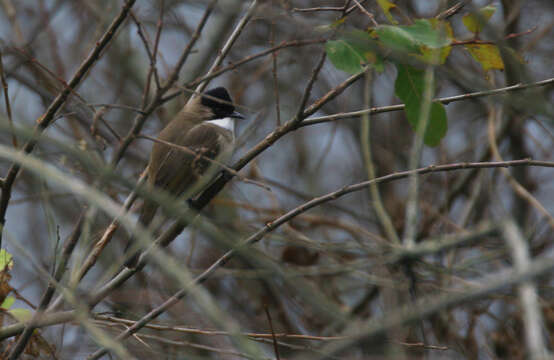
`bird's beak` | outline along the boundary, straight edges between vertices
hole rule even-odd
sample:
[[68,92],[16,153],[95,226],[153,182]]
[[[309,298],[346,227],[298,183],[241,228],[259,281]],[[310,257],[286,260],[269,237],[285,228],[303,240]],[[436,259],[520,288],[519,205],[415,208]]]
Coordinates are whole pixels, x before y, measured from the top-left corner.
[[245,119],[245,116],[240,113],[236,111],[232,111],[234,112],[229,116],[232,118],[241,119]]

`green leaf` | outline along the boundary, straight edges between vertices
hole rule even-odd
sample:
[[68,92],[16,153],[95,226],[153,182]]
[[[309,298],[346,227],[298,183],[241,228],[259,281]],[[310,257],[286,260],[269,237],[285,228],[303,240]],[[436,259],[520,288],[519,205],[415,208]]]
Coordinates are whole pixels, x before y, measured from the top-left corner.
[[473,33],[477,33],[481,32],[483,28],[494,13],[496,8],[490,5],[479,9],[477,13],[470,13],[463,16],[462,21],[468,30]]
[[6,249],[1,249],[0,252],[0,272],[5,270],[7,266],[8,270],[11,270],[13,266],[12,255],[5,250]]
[[438,49],[450,45],[452,40],[437,22],[434,23],[426,19],[417,19],[413,25],[405,26],[401,26],[383,25],[376,28],[376,32],[380,40],[384,45],[392,50],[419,54],[422,46],[432,49]]
[[1,309],[5,309],[6,310],[10,309],[10,308],[13,304],[15,302],[15,298],[10,296],[9,296],[5,298],[3,302],[0,306]]
[[448,128],[447,116],[446,111],[442,103],[434,102],[431,105],[430,114],[430,118],[428,127],[425,132],[424,143],[430,147],[434,147],[438,145],[447,132]]
[[326,43],[326,51],[329,58],[336,68],[353,74],[361,71],[363,65],[365,61],[362,53],[345,40],[331,40]]
[[[405,112],[407,119],[415,131],[417,129],[420,118],[425,83],[424,82],[424,72],[411,66],[397,64],[398,73],[395,85],[395,93],[405,104]],[[431,106],[428,123],[424,136],[424,143],[429,146],[437,146],[445,135],[447,131],[447,121],[446,112],[443,105],[434,101]]]
[[491,69],[495,69],[504,70],[504,64],[499,50],[497,46],[493,44],[469,44],[464,46],[469,52],[474,59],[479,62],[485,71]]
[[380,41],[389,49],[395,51],[409,53],[419,53],[419,45],[411,35],[400,26],[382,25],[375,29]]
[[440,48],[444,46],[450,45],[451,41],[444,33],[441,28],[438,22],[432,21],[435,19],[419,19],[415,21],[414,25],[407,26],[405,30],[409,32],[417,41],[426,46],[430,48]]
[[[439,48],[432,48],[422,45],[421,48],[421,55],[416,55],[416,57],[424,63],[437,65],[440,64],[444,64],[451,51],[452,47],[451,45],[444,46]],[[436,19],[429,19],[430,22],[434,29],[436,29],[442,33],[450,43],[454,40],[453,31],[450,22],[443,21]]]
[[362,70],[364,65],[371,65],[378,71],[382,71],[384,67],[382,59],[374,50],[376,46],[375,41],[366,33],[362,31],[354,31],[347,34],[340,39],[326,42],[326,49],[327,55],[335,67],[346,72],[353,74],[357,73]]

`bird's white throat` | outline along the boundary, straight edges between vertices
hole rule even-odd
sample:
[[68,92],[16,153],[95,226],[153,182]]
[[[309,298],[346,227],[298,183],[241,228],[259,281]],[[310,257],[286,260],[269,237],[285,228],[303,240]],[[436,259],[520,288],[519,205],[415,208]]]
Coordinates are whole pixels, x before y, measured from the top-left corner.
[[232,132],[234,138],[235,132],[235,119],[230,117],[226,117],[226,118],[217,119],[208,121],[206,122],[217,126],[218,126]]

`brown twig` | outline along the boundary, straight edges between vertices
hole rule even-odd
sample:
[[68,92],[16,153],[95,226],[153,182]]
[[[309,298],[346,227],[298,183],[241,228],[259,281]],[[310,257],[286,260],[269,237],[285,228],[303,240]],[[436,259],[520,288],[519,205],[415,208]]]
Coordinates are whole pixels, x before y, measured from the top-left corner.
[[88,103],[87,106],[92,107],[102,107],[115,109],[128,110],[135,112],[139,114],[144,114],[143,110],[139,108],[127,105],[119,104],[98,103]]
[[[150,85],[152,76],[154,76],[158,79],[157,75],[156,60],[155,56],[150,48],[150,41],[147,37],[147,35],[143,28],[141,23],[134,14],[135,13],[131,12],[131,18],[137,27],[137,32],[139,36],[143,43],[145,50],[150,61],[150,67],[146,79],[146,84],[145,84],[142,96],[141,108],[144,109],[147,104],[149,92],[151,87]],[[158,90],[159,88],[159,80],[156,80]]]
[[12,143],[15,149],[18,147],[17,137],[15,135],[14,131],[12,115],[8,89],[8,84],[5,76],[2,57],[2,53],[0,50],[0,79],[3,90],[7,116],[11,131],[12,131]]
[[[223,46],[223,47],[219,52],[217,57],[216,57],[207,73],[207,76],[214,74],[221,64],[252,17],[258,5],[258,0],[253,0],[248,7],[244,15],[242,16]],[[205,79],[198,83],[195,88],[195,93],[201,93],[206,87],[209,83],[209,79]],[[191,98],[189,101],[193,100]]]
[[[474,38],[463,40],[453,40],[451,44],[449,45],[454,46],[455,46],[471,44],[497,44],[493,41],[487,41],[479,39],[474,37]],[[535,30],[539,27],[536,26],[532,27],[532,28],[522,32],[518,33],[513,33],[509,34],[504,37],[504,40],[515,38],[529,34],[535,31]]]
[[280,356],[278,346],[277,340],[276,338],[270,313],[268,308],[267,305],[264,305],[264,309],[267,317],[270,328],[271,336],[272,334],[272,339],[275,355],[277,360],[280,360]]
[[[542,216],[546,218],[552,229],[554,230],[554,218],[539,200],[534,197],[530,192],[513,177],[507,169],[502,169],[502,173],[516,194],[521,198],[527,202],[539,212]],[[489,145],[494,159],[498,161],[502,161],[502,159],[498,146],[495,133],[495,125],[496,117],[502,118],[502,109],[497,109],[493,106],[489,106],[488,125],[488,135]]]
[[292,11],[295,12],[308,12],[327,11],[344,11],[344,7],[340,6],[342,7],[323,7],[303,8],[293,8]]
[[356,0],[351,0],[354,1],[356,5],[360,10],[363,13],[368,17],[373,25],[373,26],[377,27],[378,25],[378,24],[375,20],[374,15],[372,14],[368,11]]
[[[184,85],[184,88],[192,88],[205,81],[210,80],[224,73],[232,70],[244,64],[269,54],[276,52],[281,49],[291,47],[297,47],[316,44],[325,43],[327,39],[313,39],[311,40],[297,40],[286,42],[282,42],[281,44],[255,54],[246,57],[234,63],[232,63],[200,78],[194,80]],[[181,94],[183,91],[177,91],[166,95],[161,101],[165,102]]]
[[[272,74],[274,91],[276,112],[277,126],[281,125],[280,103],[279,90],[279,85],[277,73],[277,57],[278,51],[271,52],[272,58]],[[270,44],[273,49],[274,45],[275,47],[274,40],[275,35],[274,28],[275,23],[273,21],[272,23]]]
[[236,171],[228,166],[214,159],[210,158],[206,156],[200,151],[196,151],[188,147],[180,145],[165,141],[164,140],[146,135],[139,135],[138,138],[142,138],[169,146],[189,154],[207,161],[231,173],[243,182],[252,184],[264,189],[264,190],[271,191],[271,188],[267,185],[255,180],[250,179],[240,174]]
[[[528,84],[518,84],[501,88],[470,93],[448,97],[434,99],[433,102],[439,102],[446,105],[453,102],[488,96],[498,95],[512,91],[514,91],[543,86],[548,86],[554,83],[554,78],[551,78]],[[298,126],[302,127],[342,119],[357,117],[367,114],[373,114],[404,110],[405,104],[399,104],[397,105],[393,105],[378,107],[362,110],[319,117],[306,119]]]
[[466,5],[465,2],[460,2],[442,12],[435,16],[435,18],[440,20],[444,20],[456,14],[457,13]]
[[[323,12],[327,11],[342,12],[343,16],[347,15],[356,9],[358,8],[356,7],[358,6],[354,5],[349,8],[345,11],[345,6],[339,7],[323,7],[301,8],[293,8],[292,12]],[[366,0],[361,0],[360,2],[361,4],[365,3]],[[347,8],[348,3],[347,1],[346,6]]]
[[301,102],[295,117],[295,123],[301,122],[304,118],[303,113],[304,115],[305,108],[310,96],[313,85],[319,74],[322,68],[326,58],[326,53],[324,50],[321,55],[320,59],[318,63],[312,72],[312,74],[305,89],[302,97]]
[[156,33],[154,42],[153,57],[154,61],[153,65],[151,65],[154,69],[154,78],[158,89],[161,87],[158,73],[156,67],[158,52],[162,29],[163,29],[164,7],[165,1],[161,0],[159,4],[160,10],[158,20],[156,26]]

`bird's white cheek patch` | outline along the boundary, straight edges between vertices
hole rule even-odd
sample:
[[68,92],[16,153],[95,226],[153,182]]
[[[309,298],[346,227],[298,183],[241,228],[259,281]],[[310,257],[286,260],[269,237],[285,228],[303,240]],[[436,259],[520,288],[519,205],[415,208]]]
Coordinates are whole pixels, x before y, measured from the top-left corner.
[[208,123],[221,127],[230,131],[234,133],[234,123],[235,119],[228,117],[224,118],[207,121],[207,123]]

